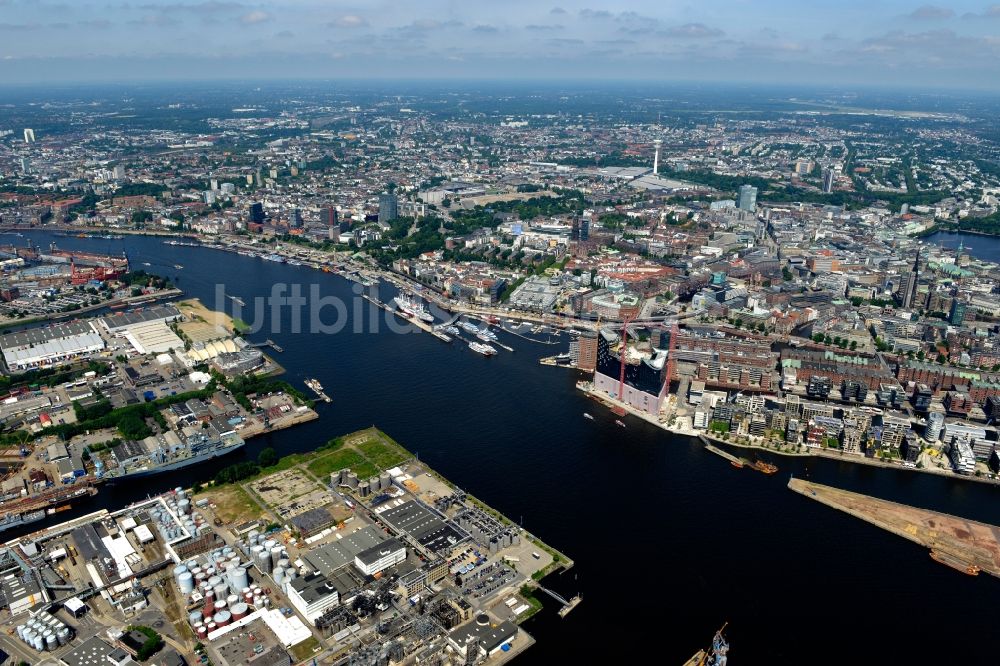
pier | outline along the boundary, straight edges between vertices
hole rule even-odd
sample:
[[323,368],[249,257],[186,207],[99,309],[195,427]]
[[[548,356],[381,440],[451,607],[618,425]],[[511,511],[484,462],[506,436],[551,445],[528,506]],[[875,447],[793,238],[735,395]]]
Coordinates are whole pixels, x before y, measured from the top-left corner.
[[444,342],[451,342],[452,338],[443,333],[436,331],[432,325],[425,322],[416,317],[407,318],[402,316],[399,311],[389,307],[387,304],[366,294],[362,294],[362,298],[369,301],[374,305],[388,312],[399,316],[420,329],[433,335]]
[[324,391],[316,379],[305,380],[305,385],[313,391],[323,402],[330,403],[332,402],[332,398]]
[[934,560],[969,575],[977,575],[981,570],[1000,578],[1000,527],[937,512],[904,505],[799,479],[791,478],[788,484],[789,489],[806,497],[848,514],[927,548]]
[[564,617],[578,605],[581,601],[580,595],[576,595],[572,599],[568,600],[561,595],[543,586],[539,585],[536,588],[547,594],[558,602],[563,605],[558,612],[560,617]]
[[703,435],[699,435],[699,440],[703,443],[706,450],[719,456],[727,460],[735,466],[743,468],[744,463],[742,460],[734,455],[719,448],[714,445]]
[[277,343],[270,339],[265,340],[267,341],[254,343],[249,343],[249,347],[259,348],[263,348],[268,347],[272,348],[275,352],[283,352],[283,348],[278,345]]

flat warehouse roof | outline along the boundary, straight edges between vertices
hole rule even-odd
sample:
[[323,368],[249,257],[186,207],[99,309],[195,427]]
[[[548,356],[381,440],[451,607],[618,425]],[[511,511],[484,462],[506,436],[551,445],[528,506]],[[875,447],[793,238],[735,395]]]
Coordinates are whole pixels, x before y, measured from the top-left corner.
[[174,305],[161,305],[146,308],[139,310],[119,313],[106,316],[102,318],[103,323],[110,331],[127,326],[145,322],[180,317],[180,312]]
[[329,574],[353,562],[356,555],[382,543],[388,539],[378,527],[370,525],[342,538],[303,554],[303,558],[317,571],[324,574]]
[[41,344],[55,339],[94,333],[94,329],[88,321],[76,321],[51,326],[27,329],[0,336],[0,348],[6,349],[12,347]]

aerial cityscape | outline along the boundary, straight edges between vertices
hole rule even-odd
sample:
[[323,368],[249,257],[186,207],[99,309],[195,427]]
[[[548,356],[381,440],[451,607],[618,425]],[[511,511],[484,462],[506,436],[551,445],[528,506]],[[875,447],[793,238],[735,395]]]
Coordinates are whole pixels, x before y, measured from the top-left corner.
[[[15,0],[0,4],[6,43],[0,88],[0,664],[339,666],[607,663],[689,664],[997,663],[991,608],[1000,578],[1000,100],[979,74],[996,64],[996,8],[897,7],[873,9],[872,25],[893,30],[878,38],[850,25],[852,6],[823,32],[811,11],[761,15],[774,58],[744,28],[715,28],[710,12],[649,7],[516,7],[522,28],[471,5],[428,18],[336,12],[297,2],[282,7],[205,2],[95,8],[92,15]],[[269,63],[236,76],[253,51],[215,52],[245,34]],[[318,65],[318,26],[326,26],[340,73]],[[979,43],[985,62],[961,66],[953,41]],[[302,66],[282,75],[288,41],[299,37]],[[806,76],[819,52],[833,58],[828,80]],[[528,54],[554,67],[547,76],[519,70]],[[901,57],[927,69],[925,85],[901,71]],[[654,63],[691,64],[682,76],[650,72]],[[369,54],[399,40],[399,61]],[[911,52],[932,41],[938,57],[925,60]],[[608,75],[628,55],[634,76]],[[77,64],[58,35],[86,50]],[[939,636],[916,635],[915,623],[933,623]],[[635,50],[640,39],[662,40],[661,50]],[[420,62],[439,63],[438,75],[417,75]],[[178,73],[182,61],[218,70]],[[716,60],[678,43],[716,48]],[[812,48],[781,40],[797,30]]]

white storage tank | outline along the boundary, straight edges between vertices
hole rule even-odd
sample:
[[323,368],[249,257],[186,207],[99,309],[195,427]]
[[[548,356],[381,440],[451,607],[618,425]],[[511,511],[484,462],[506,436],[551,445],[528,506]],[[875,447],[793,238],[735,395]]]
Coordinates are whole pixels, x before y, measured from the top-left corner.
[[249,580],[247,570],[243,567],[237,566],[232,572],[230,580],[234,590],[242,590],[249,585]]
[[178,585],[181,593],[187,595],[194,591],[194,580],[192,574],[188,571],[181,573],[178,579]]

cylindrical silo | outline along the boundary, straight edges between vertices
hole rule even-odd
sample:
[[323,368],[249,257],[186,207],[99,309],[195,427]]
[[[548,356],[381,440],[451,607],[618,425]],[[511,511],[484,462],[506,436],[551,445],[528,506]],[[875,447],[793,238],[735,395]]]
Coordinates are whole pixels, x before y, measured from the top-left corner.
[[231,579],[232,587],[234,591],[238,590],[242,592],[243,589],[248,587],[249,583],[249,579],[247,571],[245,567],[239,566],[234,569]]
[[379,476],[379,486],[380,490],[384,490],[388,489],[391,485],[392,481],[391,477],[388,473],[384,473]]
[[240,602],[231,606],[231,611],[233,620],[240,620],[248,614],[248,607],[246,603]]
[[189,571],[185,571],[178,577],[178,585],[182,594],[190,594],[194,589],[194,580],[192,575]]
[[280,587],[282,586],[285,580],[285,576],[284,569],[279,568],[275,568],[272,573],[272,577],[276,585]]
[[256,558],[255,563],[260,571],[266,574],[270,573],[272,568],[271,552],[265,548],[258,552]]
[[222,582],[213,587],[217,603],[222,600],[227,596],[228,592],[228,583]]
[[69,642],[70,638],[70,632],[69,628],[64,626],[56,632],[57,637],[59,646],[64,646]]
[[38,634],[36,633],[33,638],[33,645],[34,649],[40,652],[45,650],[45,640],[42,634]]
[[207,639],[208,628],[203,625],[196,629],[196,633],[199,639]]
[[189,623],[193,626],[200,622],[203,616],[201,611],[194,611],[189,614]]
[[55,651],[58,646],[58,640],[56,635],[52,630],[48,630],[45,634],[45,638],[46,648],[49,651]]
[[226,601],[224,600],[220,600],[215,603],[215,609],[216,613],[220,611],[221,610],[226,609],[228,605]]
[[228,610],[224,610],[216,613],[213,618],[213,620],[218,627],[226,626],[230,623],[232,619],[232,615]]

